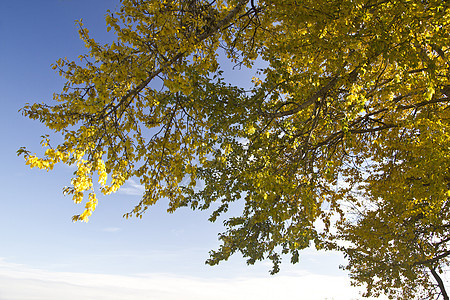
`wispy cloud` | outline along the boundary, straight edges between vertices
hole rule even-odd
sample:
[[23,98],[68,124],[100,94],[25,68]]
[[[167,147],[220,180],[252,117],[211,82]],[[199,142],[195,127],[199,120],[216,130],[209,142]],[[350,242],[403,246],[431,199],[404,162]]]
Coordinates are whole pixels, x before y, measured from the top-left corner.
[[121,230],[121,228],[115,227],[105,227],[107,228],[103,228],[102,231],[107,232],[108,232],[112,233],[117,232]]
[[116,300],[123,299],[132,300],[155,299],[164,300],[181,299],[186,300],[221,299],[298,299],[319,300],[330,299],[341,300],[360,299],[357,290],[351,287],[348,278],[344,276],[329,276],[313,274],[306,272],[299,273],[294,276],[277,276],[253,278],[239,277],[229,279],[199,278],[166,274],[153,274],[129,276],[84,273],[54,272],[30,268],[22,265],[12,264],[0,259],[0,299],[5,300],[31,299],[38,300],[73,300],[77,299],[96,300]]
[[136,196],[142,196],[145,191],[145,187],[134,180],[132,179],[130,179],[125,182],[125,184],[119,190],[119,192],[124,194]]

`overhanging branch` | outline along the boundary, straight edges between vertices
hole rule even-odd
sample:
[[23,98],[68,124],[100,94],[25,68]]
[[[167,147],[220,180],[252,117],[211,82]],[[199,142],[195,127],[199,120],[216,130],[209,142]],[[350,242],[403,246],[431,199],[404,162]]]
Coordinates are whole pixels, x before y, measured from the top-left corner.
[[[187,52],[178,52],[178,53],[157,69],[149,74],[148,77],[135,87],[127,92],[120,100],[104,117],[109,115],[123,105],[128,106],[131,102],[134,96],[141,92],[149,83],[165,69],[176,62],[184,56]],[[247,2],[246,0],[240,0],[234,9],[229,12],[224,18],[220,20],[213,26],[201,34],[196,38],[196,44],[200,43],[209,37],[210,37],[223,27],[227,25],[245,6]]]

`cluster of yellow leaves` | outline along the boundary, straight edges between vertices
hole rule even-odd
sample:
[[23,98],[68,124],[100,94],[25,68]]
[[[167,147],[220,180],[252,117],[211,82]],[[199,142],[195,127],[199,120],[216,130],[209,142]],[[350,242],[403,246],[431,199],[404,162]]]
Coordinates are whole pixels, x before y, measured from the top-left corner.
[[76,177],[71,180],[72,187],[67,187],[63,190],[65,194],[73,194],[72,198],[75,203],[81,203],[85,192],[90,190],[84,212],[81,214],[73,217],[74,221],[80,220],[81,221],[87,222],[89,217],[95,209],[97,205],[97,199],[94,191],[94,187],[92,177],[94,171],[98,171],[98,181],[101,186],[101,190],[103,194],[109,194],[116,191],[123,184],[125,180],[118,180],[117,178],[113,180],[111,186],[106,186],[107,178],[107,174],[105,164],[101,158],[97,158],[94,165],[89,161],[82,159],[83,153],[78,152],[72,153],[72,158],[67,152],[63,152],[50,148],[45,151],[45,158],[39,158],[35,155],[30,155],[26,150],[22,149],[21,150],[24,155],[26,160],[26,164],[33,168],[43,169],[48,171],[53,169],[54,165],[59,162],[67,163],[76,160],[76,165],[77,169],[75,173]]

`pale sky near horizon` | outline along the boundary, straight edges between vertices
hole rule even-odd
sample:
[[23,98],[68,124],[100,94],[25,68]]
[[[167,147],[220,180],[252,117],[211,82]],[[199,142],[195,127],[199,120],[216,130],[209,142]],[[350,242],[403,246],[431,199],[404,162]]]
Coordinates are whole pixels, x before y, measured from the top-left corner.
[[249,267],[238,254],[216,267],[204,266],[209,250],[217,248],[217,234],[223,230],[221,223],[208,223],[208,213],[183,209],[167,215],[164,201],[150,209],[142,220],[122,218],[138,201],[143,189],[135,182],[130,180],[121,191],[111,196],[100,198],[100,205],[88,223],[71,223],[71,216],[82,212],[83,206],[72,203],[71,199],[62,195],[62,188],[69,184],[73,169],[61,165],[50,173],[40,170],[30,170],[16,154],[19,147],[25,146],[33,152],[40,152],[40,136],[50,132],[37,122],[22,117],[18,110],[28,102],[51,102],[52,94],[61,90],[64,81],[49,66],[59,58],[66,56],[74,60],[86,50],[78,35],[74,20],[82,18],[91,35],[98,40],[107,42],[111,35],[106,33],[104,18],[107,9],[115,10],[118,6],[118,0],[25,0],[21,1],[0,1],[0,90],[1,112],[0,123],[2,164],[0,198],[0,240],[0,300],[57,299],[163,299],[318,299],[360,299],[359,289],[351,287],[346,273],[337,268],[345,262],[340,254],[309,249],[302,252],[299,264],[290,265],[288,259],[282,264],[280,274],[273,276],[269,275],[270,265],[265,261]]

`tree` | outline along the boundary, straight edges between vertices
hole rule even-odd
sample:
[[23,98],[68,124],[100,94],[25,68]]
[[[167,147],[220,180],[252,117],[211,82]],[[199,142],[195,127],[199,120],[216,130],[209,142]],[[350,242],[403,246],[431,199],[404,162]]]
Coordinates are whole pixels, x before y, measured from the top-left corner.
[[[441,294],[445,300],[449,298],[439,273],[448,263],[447,257],[450,253],[448,242],[450,238],[449,167],[449,143],[448,124],[435,121],[445,117],[434,110],[425,109],[417,112],[415,125],[410,128],[404,128],[399,132],[392,132],[385,135],[383,145],[375,147],[366,186],[360,188],[359,199],[354,201],[357,221],[353,223],[347,222],[341,226],[338,238],[352,243],[351,247],[340,247],[350,261],[346,268],[357,282],[367,283],[367,295],[379,295],[382,291],[401,299],[413,299],[420,291],[424,299],[436,299],[436,295]],[[437,286],[431,285],[436,280]]]
[[[220,235],[222,246],[211,254],[208,264],[215,264],[240,251],[250,264],[268,258],[274,262],[272,273],[278,272],[282,254],[290,254],[292,263],[298,262],[299,250],[311,246],[342,249],[350,258],[348,267],[356,283],[368,283],[368,292],[403,290],[406,296],[420,289],[433,293],[429,273],[412,278],[403,265],[392,271],[405,257],[415,257],[409,267],[428,268],[433,276],[448,262],[448,129],[450,92],[449,71],[449,4],[444,1],[355,0],[309,1],[247,1],[243,0],[217,1],[189,0],[167,1],[122,0],[120,11],[106,14],[108,30],[113,29],[118,39],[110,44],[101,45],[89,36],[88,30],[79,21],[79,33],[89,52],[80,56],[80,63],[61,58],[54,66],[67,81],[61,93],[54,96],[55,104],[34,104],[25,106],[22,111],[25,116],[38,120],[63,137],[62,143],[51,147],[49,135],[43,137],[44,157],[40,158],[23,148],[18,151],[30,166],[50,170],[58,162],[78,166],[70,186],[63,190],[79,204],[88,193],[84,212],[73,219],[87,221],[97,205],[93,182],[96,175],[103,195],[115,192],[128,178],[137,177],[145,188],[142,200],[126,217],[141,215],[160,198],[170,199],[169,212],[186,205],[194,209],[207,209],[216,204],[209,220],[214,221],[236,201],[245,202],[242,216],[225,219],[226,231]],[[264,67],[257,70],[250,89],[228,84],[220,69],[219,52],[237,66],[253,67],[258,59],[264,61]],[[386,243],[376,237],[385,232],[393,233]],[[349,218],[355,210],[361,211],[353,221]],[[367,273],[367,266],[376,267],[376,273]],[[342,240],[351,241],[351,246],[342,247]],[[325,230],[319,230],[318,221],[325,224]],[[390,259],[394,250],[400,254]],[[404,237],[397,228],[409,234]],[[382,279],[373,281],[375,274]]]

